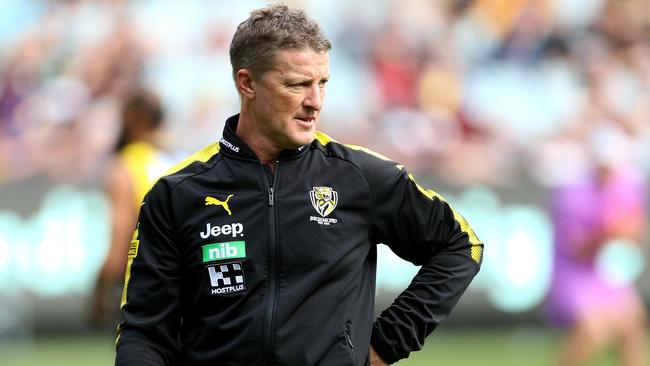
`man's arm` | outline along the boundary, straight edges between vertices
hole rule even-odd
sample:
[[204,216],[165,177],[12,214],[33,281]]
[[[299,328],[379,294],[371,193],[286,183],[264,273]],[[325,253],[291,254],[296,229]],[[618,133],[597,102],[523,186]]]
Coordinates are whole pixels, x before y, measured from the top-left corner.
[[133,203],[134,199],[133,184],[127,170],[118,159],[113,159],[106,173],[104,191],[110,202],[111,226],[110,245],[106,257],[97,277],[93,294],[90,316],[92,321],[98,325],[104,325],[113,321],[115,317],[113,313],[115,297],[115,287],[122,283],[126,262],[126,255],[137,217],[137,211]]
[[364,170],[371,188],[372,230],[371,234],[374,243],[385,243],[400,257],[422,267],[411,283],[379,317],[374,323],[371,341],[372,346],[378,355],[389,364],[409,356],[409,352],[421,349],[427,336],[446,318],[480,268],[483,246],[462,216],[454,210],[440,195],[417,184],[410,173],[401,166],[387,160],[374,159],[368,160]]
[[178,336],[180,325],[179,305],[180,297],[180,259],[173,235],[174,229],[173,217],[170,205],[169,190],[164,182],[159,181],[146,196],[141,207],[138,224],[130,246],[121,306],[123,319],[118,328],[119,333],[117,343],[116,366],[141,365],[173,365],[178,348]]

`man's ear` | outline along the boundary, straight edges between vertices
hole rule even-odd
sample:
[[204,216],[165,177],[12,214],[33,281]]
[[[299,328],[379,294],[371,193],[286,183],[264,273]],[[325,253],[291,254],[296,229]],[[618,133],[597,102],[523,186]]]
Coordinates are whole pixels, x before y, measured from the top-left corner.
[[237,88],[241,95],[252,100],[255,96],[255,83],[253,79],[252,74],[249,69],[240,69],[236,74],[235,79]]

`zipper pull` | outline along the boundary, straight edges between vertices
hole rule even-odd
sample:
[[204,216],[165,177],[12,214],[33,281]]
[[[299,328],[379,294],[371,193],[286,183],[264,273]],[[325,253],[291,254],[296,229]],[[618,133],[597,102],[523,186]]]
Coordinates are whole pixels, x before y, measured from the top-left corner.
[[269,206],[273,206],[274,204],[274,188],[269,188],[268,193],[269,194],[268,198],[268,202]]
[[353,349],[355,348],[352,342],[351,337],[351,325],[350,321],[346,321],[345,326],[345,335],[347,342],[351,349]]
[[350,336],[349,333],[345,332],[347,333],[345,334],[347,342],[350,348],[353,349],[355,348],[353,344]]

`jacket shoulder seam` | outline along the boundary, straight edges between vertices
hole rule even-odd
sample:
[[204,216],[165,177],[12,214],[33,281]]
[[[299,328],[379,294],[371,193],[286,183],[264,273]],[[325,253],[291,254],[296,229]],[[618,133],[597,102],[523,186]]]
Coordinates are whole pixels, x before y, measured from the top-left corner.
[[[356,171],[360,174],[369,190],[370,186],[370,185],[360,166],[349,159],[346,158],[335,154],[329,154],[325,151],[316,147],[312,149],[318,150],[323,156],[327,158],[331,158],[341,160],[346,162],[355,168]],[[343,145],[335,141],[331,141],[344,148],[348,147],[345,145]]]
[[[198,171],[197,171],[186,176],[179,180],[178,182],[174,183],[170,190],[170,194],[180,185],[189,179],[190,179],[198,175],[199,175],[203,174],[212,169],[222,160],[223,160],[223,156],[224,155],[220,154],[216,157],[214,162]],[[199,162],[199,160],[196,160],[191,162],[188,166],[196,162]],[[173,173],[169,175],[167,176],[170,176],[177,173]]]

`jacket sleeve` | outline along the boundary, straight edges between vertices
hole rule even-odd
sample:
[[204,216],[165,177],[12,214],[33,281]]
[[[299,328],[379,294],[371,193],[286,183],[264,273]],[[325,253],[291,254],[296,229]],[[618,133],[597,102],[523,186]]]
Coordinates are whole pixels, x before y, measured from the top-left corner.
[[123,320],[118,328],[118,336],[116,348],[116,366],[143,365],[173,365],[178,348],[178,336],[180,325],[179,305],[180,297],[180,257],[174,241],[173,228],[173,217],[170,206],[169,191],[164,182],[159,181],[145,197],[141,207],[138,222],[129,251],[121,308]]
[[392,363],[409,356],[409,352],[421,349],[427,336],[445,319],[479,270],[482,259],[483,246],[463,217],[457,212],[438,194],[419,185],[404,167],[388,160],[368,157],[367,164],[362,169],[368,180],[371,193],[371,238],[374,243],[385,243],[400,257],[422,267],[409,285],[395,300],[392,305],[383,311],[373,325],[371,343],[377,352],[385,361]]

